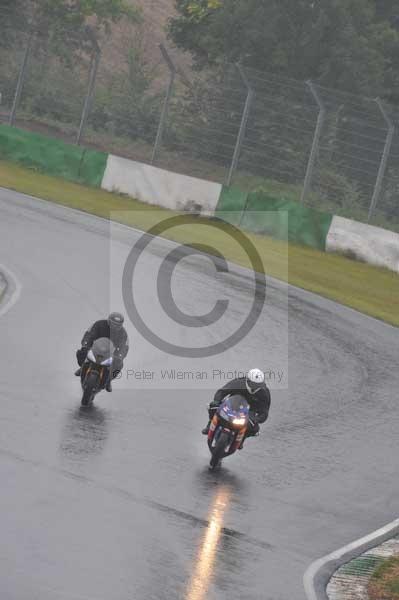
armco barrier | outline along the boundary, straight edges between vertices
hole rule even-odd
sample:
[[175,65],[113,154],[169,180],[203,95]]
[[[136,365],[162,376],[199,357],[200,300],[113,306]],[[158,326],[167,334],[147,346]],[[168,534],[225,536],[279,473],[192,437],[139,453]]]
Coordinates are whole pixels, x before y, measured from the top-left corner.
[[385,267],[399,273],[399,234],[377,227],[354,221],[342,217],[334,216],[327,237],[326,248],[327,252],[336,252],[381,267]]
[[101,187],[106,190],[124,193],[142,202],[157,205],[174,210],[188,210],[198,207],[202,214],[214,214],[220,195],[222,186],[219,184],[167,171],[156,167],[111,155],[109,155]]
[[68,180],[99,187],[102,181],[107,159],[107,154],[82,148],[74,145],[67,144],[59,140],[0,124],[0,159],[16,162],[29,167],[33,167],[47,174],[64,178]]
[[244,195],[236,190],[224,188],[217,208],[216,215],[235,224],[239,224],[245,229],[261,234],[265,234],[280,239],[288,239],[288,241],[306,245],[322,250],[326,250],[326,240],[332,219],[332,215],[308,208],[296,202],[270,196],[267,192],[261,189]]

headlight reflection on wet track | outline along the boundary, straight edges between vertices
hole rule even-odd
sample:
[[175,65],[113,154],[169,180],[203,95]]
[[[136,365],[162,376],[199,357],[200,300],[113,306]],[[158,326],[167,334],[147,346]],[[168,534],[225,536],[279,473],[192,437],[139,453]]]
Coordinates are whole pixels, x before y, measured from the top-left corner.
[[210,585],[215,566],[215,562],[216,552],[223,526],[224,517],[230,503],[231,489],[227,486],[223,486],[218,489],[211,507],[208,526],[205,533],[197,555],[193,574],[190,580],[186,596],[186,600],[205,600]]

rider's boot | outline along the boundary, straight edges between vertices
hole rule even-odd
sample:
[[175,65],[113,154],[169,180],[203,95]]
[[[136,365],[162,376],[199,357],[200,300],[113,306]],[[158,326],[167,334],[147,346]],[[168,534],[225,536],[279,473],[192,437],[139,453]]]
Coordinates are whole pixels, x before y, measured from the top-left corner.
[[208,423],[204,429],[202,429],[202,434],[204,435],[208,435],[211,421],[209,419]]

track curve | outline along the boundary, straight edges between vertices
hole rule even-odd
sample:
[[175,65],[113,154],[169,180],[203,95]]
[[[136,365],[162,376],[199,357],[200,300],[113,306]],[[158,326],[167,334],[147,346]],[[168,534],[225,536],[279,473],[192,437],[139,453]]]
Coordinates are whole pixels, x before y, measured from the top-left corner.
[[[73,352],[86,325],[109,310],[109,225],[102,220],[0,188],[0,262],[13,272],[24,287],[18,301],[0,319],[1,360],[0,509],[1,548],[0,561],[1,596],[6,600],[42,600],[213,599],[284,600],[303,599],[302,575],[310,562],[397,517],[397,469],[399,413],[397,408],[399,337],[396,329],[306,292],[289,287],[289,389],[274,392],[270,419],[258,440],[248,440],[246,447],[216,478],[207,472],[208,453],[200,432],[209,396],[203,391],[164,390],[132,392],[115,383],[113,396],[103,395],[90,415],[79,410],[79,384],[73,376]],[[285,287],[272,280],[269,284],[268,327],[243,340],[239,351],[250,356],[269,352],[281,323]],[[189,273],[192,295],[181,290],[181,304],[204,313],[209,307],[202,293],[210,283],[202,263],[192,260]],[[248,301],[244,280],[230,286],[239,303]],[[126,242],[125,237],[139,234],[119,228],[121,248]],[[153,358],[147,347],[141,362],[150,365]],[[152,276],[153,257],[148,253],[148,278]]]

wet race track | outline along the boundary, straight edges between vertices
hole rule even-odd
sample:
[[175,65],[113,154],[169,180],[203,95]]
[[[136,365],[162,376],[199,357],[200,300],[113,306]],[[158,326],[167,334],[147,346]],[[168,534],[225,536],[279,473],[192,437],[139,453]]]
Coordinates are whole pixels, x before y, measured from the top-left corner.
[[[220,380],[188,386],[170,379],[146,384],[121,380],[114,383],[114,394],[100,393],[92,410],[80,410],[80,383],[74,376],[74,354],[85,328],[112,308],[121,309],[119,285],[109,284],[120,276],[115,255],[126,253],[140,233],[113,226],[113,248],[110,252],[110,227],[105,221],[0,189],[0,263],[14,275],[2,305],[10,308],[0,316],[1,385],[0,390],[0,562],[1,600],[233,600],[304,600],[302,575],[312,561],[397,517],[399,482],[397,476],[398,435],[399,335],[393,328],[305,292],[289,288],[289,338],[285,334],[287,289],[275,282],[268,282],[267,306],[254,330],[225,356],[204,358],[204,369],[227,369],[230,363],[254,366],[270,364],[284,372],[285,384],[273,386],[271,416],[258,439],[247,440],[243,451],[226,460],[220,473],[208,473],[209,452],[200,431],[206,420],[205,408]],[[218,286],[232,301],[232,315],[225,315],[225,329],[238,320],[248,305],[248,281],[243,275],[231,273],[215,280],[215,268],[205,257],[188,257],[174,291],[177,305],[192,315],[206,313],[214,304]],[[148,323],[162,333],[168,323],[153,303],[150,291],[159,257],[170,252],[171,245],[160,240],[143,253],[143,270],[135,287]],[[189,360],[165,357],[127,323],[131,344],[127,368],[160,371],[163,366],[188,368]],[[207,340],[213,334],[206,328],[197,334]],[[173,331],[174,342],[187,343]]]

